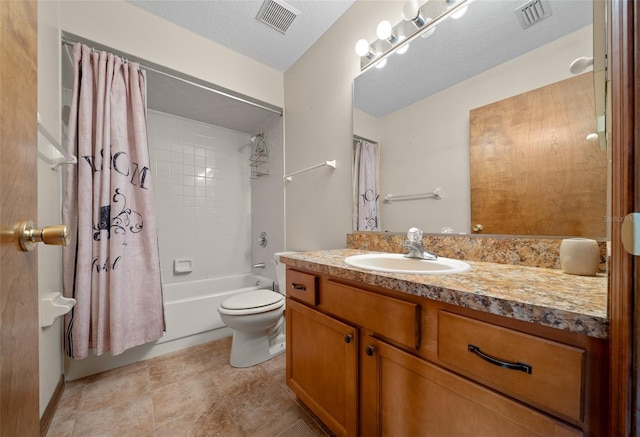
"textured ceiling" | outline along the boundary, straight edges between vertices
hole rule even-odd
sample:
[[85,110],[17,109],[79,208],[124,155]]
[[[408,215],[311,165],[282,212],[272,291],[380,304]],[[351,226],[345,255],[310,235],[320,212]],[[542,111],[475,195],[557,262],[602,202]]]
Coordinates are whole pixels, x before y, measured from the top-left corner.
[[[301,12],[295,17],[285,34],[255,19],[262,5],[262,0],[209,0],[203,1],[181,0],[127,0],[132,4],[282,72],[286,70],[297,61],[352,4],[354,0],[288,0],[284,2]],[[281,115],[205,90],[200,87],[148,70],[147,74],[148,94],[148,105],[151,109],[251,134],[257,133],[270,120]]]
[[256,17],[262,4],[262,0],[209,0],[203,1],[181,0],[127,0],[132,4],[169,21],[203,36],[275,69],[284,72],[297,61],[353,3],[355,0],[283,0],[288,4],[300,12],[290,25],[285,34],[257,20]]
[[435,31],[427,38],[415,38],[406,54],[389,56],[386,66],[381,69],[371,68],[356,78],[354,89],[354,101],[357,108],[378,117],[391,113],[411,103],[416,102],[500,64],[586,26],[593,22],[593,3],[589,0],[548,0],[553,15],[524,30],[514,12],[517,7],[523,5],[527,0],[475,0],[470,2],[467,13],[457,21],[449,18],[437,25]]

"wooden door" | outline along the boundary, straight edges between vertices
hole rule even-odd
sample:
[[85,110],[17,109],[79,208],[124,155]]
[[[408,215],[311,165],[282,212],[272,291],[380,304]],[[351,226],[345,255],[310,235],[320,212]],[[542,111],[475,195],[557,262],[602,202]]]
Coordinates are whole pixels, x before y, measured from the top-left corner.
[[291,299],[287,299],[286,319],[287,337],[286,360],[287,384],[296,394],[318,417],[325,424],[338,436],[355,436],[357,432],[357,365],[358,341],[356,329],[310,308]]
[[392,437],[416,436],[429,437],[454,436],[458,437],[507,436],[532,437],[537,436],[558,437],[581,436],[582,432],[486,388],[376,339],[370,337],[362,340],[360,415],[361,435],[369,437],[379,436]]
[[598,130],[594,109],[593,73],[589,72],[534,90],[511,97],[470,111],[470,141],[471,225],[481,225],[484,234],[507,234],[606,237],[607,165],[607,152],[600,148],[599,141],[588,141],[586,136]]
[[0,1],[0,228],[2,235],[0,242],[0,437],[29,437],[39,435],[39,412],[37,257],[35,252],[19,252],[12,237],[14,224],[21,220],[35,220],[37,216],[36,162],[37,120],[37,1]]

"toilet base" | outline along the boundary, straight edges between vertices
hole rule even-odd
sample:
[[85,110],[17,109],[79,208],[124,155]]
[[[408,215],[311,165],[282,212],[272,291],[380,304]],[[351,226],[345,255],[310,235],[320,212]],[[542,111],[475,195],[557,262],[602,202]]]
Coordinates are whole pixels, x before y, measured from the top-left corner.
[[250,367],[259,364],[285,352],[286,348],[286,344],[284,328],[284,317],[281,317],[277,325],[266,333],[251,333],[234,330],[230,359],[230,366],[240,368]]

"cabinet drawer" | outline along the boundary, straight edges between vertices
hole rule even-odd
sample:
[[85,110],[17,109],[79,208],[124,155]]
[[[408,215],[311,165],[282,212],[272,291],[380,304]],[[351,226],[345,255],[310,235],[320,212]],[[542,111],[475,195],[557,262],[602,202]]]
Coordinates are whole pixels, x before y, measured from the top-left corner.
[[391,340],[412,348],[418,348],[420,344],[420,306],[417,304],[377,294],[329,280],[323,283],[320,295],[319,308],[357,325],[366,328]]
[[544,409],[555,413],[577,422],[582,422],[582,390],[584,369],[585,351],[580,349],[468,318],[444,311],[439,311],[438,356],[440,360],[459,369],[483,383]]
[[317,305],[317,288],[318,278],[314,275],[301,272],[288,268],[287,267],[286,276],[286,295],[311,305]]

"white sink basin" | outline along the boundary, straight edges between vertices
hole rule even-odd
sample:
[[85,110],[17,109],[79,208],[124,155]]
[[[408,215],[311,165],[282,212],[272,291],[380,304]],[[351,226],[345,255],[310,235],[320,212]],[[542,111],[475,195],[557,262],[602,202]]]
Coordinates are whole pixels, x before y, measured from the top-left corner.
[[369,270],[392,273],[421,274],[430,275],[447,274],[464,272],[470,268],[469,264],[463,261],[440,257],[436,260],[425,260],[412,258],[408,258],[401,254],[383,253],[378,253],[374,254],[366,254],[350,256],[344,260],[347,265],[358,268]]

